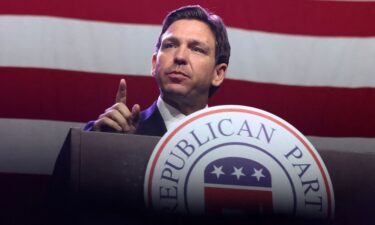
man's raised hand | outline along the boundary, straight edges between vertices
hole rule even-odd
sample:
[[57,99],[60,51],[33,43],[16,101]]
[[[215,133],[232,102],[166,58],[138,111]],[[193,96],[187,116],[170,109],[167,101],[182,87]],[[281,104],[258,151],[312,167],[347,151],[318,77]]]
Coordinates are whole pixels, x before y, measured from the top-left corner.
[[139,118],[140,114],[140,106],[137,104],[134,105],[130,111],[126,104],[127,92],[127,85],[125,79],[121,79],[119,85],[118,90],[116,96],[116,103],[109,108],[104,111],[94,123],[93,130],[96,131],[114,131],[128,133],[134,133],[138,125]]

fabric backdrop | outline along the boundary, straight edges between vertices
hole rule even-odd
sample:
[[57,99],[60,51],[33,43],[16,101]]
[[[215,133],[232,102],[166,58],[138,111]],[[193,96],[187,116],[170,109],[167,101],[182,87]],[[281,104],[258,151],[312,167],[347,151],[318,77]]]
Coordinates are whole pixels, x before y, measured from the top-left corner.
[[210,101],[210,105],[235,104],[257,107],[278,115],[293,125],[309,138],[316,147],[333,150],[366,152],[375,151],[375,30],[375,1],[267,0],[246,0],[228,1],[224,0],[188,1],[166,0],[162,1],[92,0],[1,0],[0,5],[0,172],[50,174],[59,149],[70,127],[82,127],[85,122],[94,119],[114,102],[117,86],[121,78],[126,78],[128,85],[128,105],[139,103],[143,109],[159,96],[155,80],[150,76],[151,58],[164,16],[171,10],[187,4],[200,4],[221,16],[228,27],[229,37],[232,48],[232,54],[226,79],[223,85]]

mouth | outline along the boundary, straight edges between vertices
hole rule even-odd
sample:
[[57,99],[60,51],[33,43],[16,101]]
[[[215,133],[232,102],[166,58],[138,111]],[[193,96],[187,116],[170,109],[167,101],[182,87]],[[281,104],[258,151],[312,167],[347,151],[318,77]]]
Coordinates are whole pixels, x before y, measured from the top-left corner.
[[185,79],[190,77],[185,73],[181,71],[172,71],[165,74],[173,81],[176,82],[183,81],[181,80]]
[[189,76],[185,73],[181,71],[173,70],[175,71],[168,72],[167,75],[180,75],[188,77]]

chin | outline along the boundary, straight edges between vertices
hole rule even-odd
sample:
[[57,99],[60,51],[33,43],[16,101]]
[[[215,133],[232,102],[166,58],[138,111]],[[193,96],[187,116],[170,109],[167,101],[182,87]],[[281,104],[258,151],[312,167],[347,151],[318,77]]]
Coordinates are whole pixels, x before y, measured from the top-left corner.
[[186,88],[187,87],[181,86],[183,85],[179,85],[171,84],[173,85],[169,85],[165,87],[163,91],[165,94],[178,95],[185,96],[188,92]]
[[187,96],[187,92],[186,91],[178,90],[165,90],[164,92],[163,90],[163,95],[166,96],[172,97],[175,98],[182,98]]

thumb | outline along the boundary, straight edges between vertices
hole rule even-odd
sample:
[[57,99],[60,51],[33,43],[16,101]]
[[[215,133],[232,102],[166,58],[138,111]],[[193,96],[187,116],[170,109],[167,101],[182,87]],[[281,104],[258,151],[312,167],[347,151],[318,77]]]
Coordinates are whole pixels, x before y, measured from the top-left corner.
[[125,79],[121,79],[119,84],[118,89],[116,96],[116,103],[122,103],[126,104],[127,90],[127,85]]

